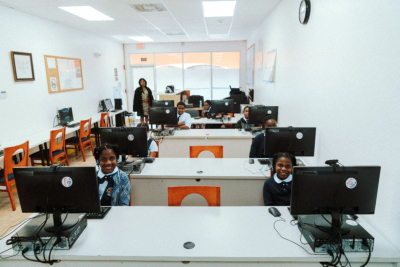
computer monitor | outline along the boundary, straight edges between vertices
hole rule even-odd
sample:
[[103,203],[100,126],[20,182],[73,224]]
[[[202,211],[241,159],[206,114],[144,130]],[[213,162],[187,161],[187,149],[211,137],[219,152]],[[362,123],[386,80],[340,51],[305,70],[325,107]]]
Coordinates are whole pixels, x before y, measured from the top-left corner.
[[[339,167],[339,164],[335,168],[331,166],[311,167],[294,167],[292,173],[292,186],[290,210],[291,214],[296,215],[327,214],[331,214],[333,226],[340,230],[340,217],[344,214],[374,214],[376,205],[377,195],[381,166],[351,166]],[[324,218],[317,219],[317,225],[323,224]],[[345,227],[342,227],[342,235],[349,231]]]
[[152,107],[174,107],[175,105],[174,100],[153,100],[152,103]]
[[48,167],[15,167],[13,171],[20,201],[22,212],[26,213],[47,212],[53,215],[53,226],[45,228],[46,231],[53,232],[57,230],[62,231],[73,227],[76,223],[70,224],[62,223],[61,213],[83,213],[100,212],[100,203],[96,167],[69,167],[52,166]]
[[254,89],[249,89],[249,92],[248,97],[250,101],[254,102]]
[[69,108],[65,108],[58,110],[58,113],[60,125],[64,126],[68,124],[70,122],[74,120],[73,117],[72,109],[70,106]]
[[278,123],[278,106],[265,106],[259,105],[261,106],[250,106],[249,109],[249,119],[248,123],[257,125],[262,124],[263,126],[264,122],[264,118],[269,115],[273,116]]
[[234,101],[231,99],[226,99],[222,100],[212,100],[211,103],[211,112],[214,113],[222,113],[220,114],[234,113]]
[[107,111],[109,111],[113,110],[113,105],[111,99],[108,98],[104,100],[105,106]]
[[293,155],[298,156],[314,156],[316,129],[317,128],[309,127],[285,127],[287,128],[279,127],[275,128],[265,128],[265,137],[264,156],[268,158],[272,158],[276,153],[281,152],[287,152]]
[[175,107],[153,107],[149,108],[149,118],[150,124],[154,124],[161,125],[163,130],[164,129],[164,125],[168,124],[175,125],[177,124],[177,108]]
[[101,144],[109,143],[118,145],[122,156],[122,160],[125,161],[125,156],[129,155],[135,157],[147,157],[148,153],[147,140],[147,129],[143,127],[113,127],[107,128],[99,128],[101,141]]

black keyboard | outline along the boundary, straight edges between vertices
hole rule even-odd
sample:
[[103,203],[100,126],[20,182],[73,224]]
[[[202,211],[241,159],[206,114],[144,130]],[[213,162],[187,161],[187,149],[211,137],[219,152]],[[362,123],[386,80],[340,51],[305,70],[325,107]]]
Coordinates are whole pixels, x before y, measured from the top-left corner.
[[77,123],[69,124],[66,125],[66,127],[70,127],[70,128],[79,126],[80,124],[78,121]]
[[3,156],[3,151],[0,151],[0,157]]
[[259,163],[262,165],[270,165],[271,163],[272,162],[268,159],[258,159]]
[[87,219],[103,219],[109,211],[112,208],[110,207],[101,207],[101,211],[99,212],[91,213],[87,213]]
[[110,112],[117,112],[122,110],[120,109],[116,109],[114,110],[110,110]]

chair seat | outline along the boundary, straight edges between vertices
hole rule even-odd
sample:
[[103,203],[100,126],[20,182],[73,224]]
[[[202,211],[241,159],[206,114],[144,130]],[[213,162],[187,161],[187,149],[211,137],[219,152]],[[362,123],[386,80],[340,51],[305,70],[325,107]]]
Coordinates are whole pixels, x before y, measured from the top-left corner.
[[[79,137],[73,137],[66,139],[66,141],[67,145],[68,143],[72,143],[76,144],[79,143]],[[86,137],[82,138],[81,142],[84,142],[89,140],[89,137]]]
[[[1,170],[0,173],[0,183],[5,183],[4,172],[4,170]],[[10,181],[14,180],[14,174],[12,173],[8,175],[8,180]]]
[[[42,152],[38,151],[34,153],[29,156],[31,158],[41,158],[41,153]],[[54,157],[64,152],[61,148],[60,150],[57,150],[52,152],[52,156]],[[49,149],[45,149],[44,151],[43,149],[43,153],[44,157],[49,154]]]

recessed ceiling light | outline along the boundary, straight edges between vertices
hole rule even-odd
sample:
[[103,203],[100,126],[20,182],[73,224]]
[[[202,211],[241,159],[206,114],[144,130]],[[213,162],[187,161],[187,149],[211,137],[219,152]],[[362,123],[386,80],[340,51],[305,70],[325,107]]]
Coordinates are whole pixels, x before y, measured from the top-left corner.
[[146,36],[132,36],[134,37],[129,37],[129,38],[139,42],[150,42],[154,40]]
[[205,1],[201,3],[203,3],[204,17],[226,17],[233,16],[234,14],[235,7],[236,3],[236,1]]
[[59,8],[64,10],[73,14],[89,21],[96,21],[115,20],[93,8],[89,6],[71,6],[69,7],[59,7]]

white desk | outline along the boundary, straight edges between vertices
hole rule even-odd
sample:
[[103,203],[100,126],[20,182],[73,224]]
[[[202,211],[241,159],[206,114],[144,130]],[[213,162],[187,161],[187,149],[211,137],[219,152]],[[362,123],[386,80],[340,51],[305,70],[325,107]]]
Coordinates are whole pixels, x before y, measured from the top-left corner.
[[[42,144],[46,144],[50,139],[50,131],[53,130],[61,128],[60,126],[56,126],[58,127],[48,129],[19,139],[10,141],[4,144],[2,144],[2,147],[8,147],[18,145],[23,143],[27,141],[29,141],[29,149],[35,148],[35,147],[39,146],[39,148]],[[98,123],[99,122],[101,117],[100,113],[96,113],[91,116],[84,117],[76,119],[74,120],[77,121],[84,120],[90,118],[92,118],[92,124]],[[66,135],[73,133],[79,130],[79,125],[75,127],[66,127]],[[110,116],[114,116],[123,112],[126,112],[123,110],[119,110],[121,111],[113,112],[109,112]],[[5,157],[1,156],[0,161]]]
[[[321,261],[329,262],[332,257],[324,255],[312,256],[299,247],[279,237],[272,225],[277,220],[268,213],[268,207],[113,207],[104,220],[89,220],[88,226],[70,250],[61,250],[53,251],[52,258],[62,260],[55,265],[60,267],[69,266],[119,266],[123,264],[130,266],[184,266],[182,262],[190,262],[188,266],[302,266],[306,267],[319,266]],[[400,259],[400,253],[375,230],[360,217],[357,221],[375,237],[375,245],[368,267],[398,266]],[[279,208],[286,222],[277,222],[276,227],[283,236],[299,244],[300,231],[288,222],[292,219],[285,206]],[[20,255],[1,261],[1,267],[16,266],[20,267],[35,266],[32,262],[26,260]],[[368,253],[359,253],[345,253],[353,266],[359,266],[366,261]],[[182,245],[186,242],[193,242],[196,246],[192,249],[185,249]],[[3,240],[0,244],[0,252],[8,248]],[[3,257],[14,255],[14,251],[10,250],[2,254]],[[28,252],[26,256],[33,258],[32,252]],[[310,252],[312,251],[308,245],[303,245]]]
[[[190,146],[223,146],[223,158],[244,158],[249,157],[250,146],[252,142],[253,136],[250,132],[244,132],[233,129],[191,129],[189,130],[183,130],[175,132],[174,136],[168,136],[163,138],[162,142],[159,143],[159,157],[180,158],[190,158]],[[203,152],[199,157],[204,157]],[[157,137],[153,138],[157,140]]]
[[238,120],[236,117],[233,117],[228,120],[228,118],[224,118],[223,120],[219,119],[213,119],[203,118],[197,119],[191,118],[191,123],[195,125],[200,124],[234,124],[234,125],[236,124]]
[[[224,158],[220,159],[202,158],[156,158],[154,162],[146,164],[141,174],[135,175],[131,175],[131,181],[132,189],[131,202],[133,206],[168,206],[168,187],[175,186],[217,186],[221,187],[221,206],[263,206],[263,195],[262,193],[264,181],[270,177],[270,171],[267,165],[261,165],[256,159],[253,164],[249,164],[249,158]],[[197,197],[188,196],[184,201],[184,205],[201,205],[206,203],[204,199]]]

